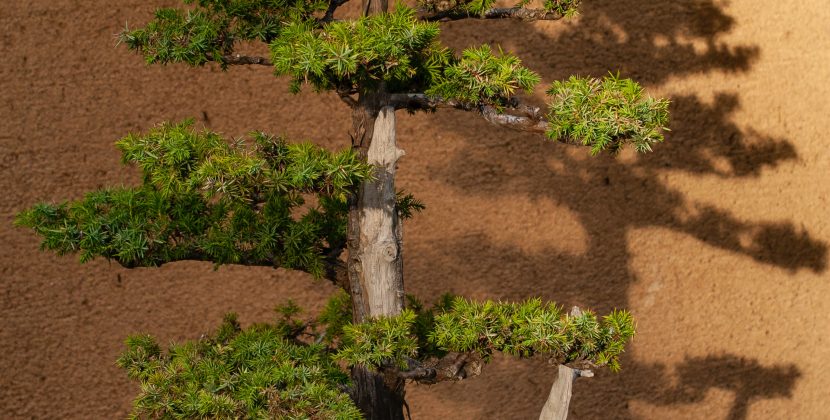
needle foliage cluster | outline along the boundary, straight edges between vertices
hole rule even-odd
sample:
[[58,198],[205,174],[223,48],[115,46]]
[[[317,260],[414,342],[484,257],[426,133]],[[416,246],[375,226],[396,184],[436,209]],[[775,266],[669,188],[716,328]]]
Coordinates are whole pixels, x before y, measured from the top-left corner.
[[289,76],[293,81],[292,90],[299,91],[300,84],[309,82],[316,90],[337,89],[350,91],[360,87],[367,88],[383,80],[390,91],[407,91],[415,89],[437,76],[452,54],[436,41],[440,31],[437,24],[417,21],[412,9],[399,6],[393,12],[380,14],[349,21],[335,21],[320,25],[315,21],[293,21],[288,23],[281,35],[270,44],[271,56],[276,74]]
[[359,160],[355,152],[349,150],[333,153],[308,143],[290,144],[281,138],[253,132],[254,146],[239,142],[230,144],[216,133],[194,130],[190,121],[179,124],[164,124],[146,134],[127,136],[117,143],[123,154],[124,162],[136,165],[143,171],[143,185],[136,187],[107,188],[89,193],[81,200],[56,204],[40,204],[19,214],[17,224],[32,228],[43,237],[42,247],[60,253],[79,253],[82,263],[98,256],[114,259],[126,267],[153,266],[185,259],[210,261],[216,264],[230,263],[294,268],[322,276],[326,249],[344,246],[347,211],[345,197],[359,182],[372,176],[372,168]]
[[[392,12],[343,21],[322,19],[318,16],[326,5],[318,2],[250,0],[246,1],[202,0],[191,10],[161,9],[146,27],[124,32],[120,37],[132,49],[142,54],[149,63],[185,62],[194,66],[217,60],[224,67],[238,40],[260,40],[269,46],[275,75],[289,77],[292,92],[299,92],[303,84],[310,84],[316,91],[331,90],[349,94],[383,86],[388,93],[424,93],[432,98],[462,103],[469,108],[493,104],[501,111],[518,92],[531,93],[541,79],[536,73],[524,67],[516,56],[500,51],[496,54],[489,45],[467,48],[458,56],[439,42],[440,29],[438,23],[421,21],[414,9],[399,4]],[[611,75],[602,79],[573,77],[566,81],[553,81],[548,90],[548,135],[551,139],[573,141],[589,146],[594,154],[604,150],[616,152],[629,142],[639,152],[650,152],[652,144],[662,141],[668,118],[668,101],[648,98],[636,82]],[[549,0],[543,3],[546,10],[567,15],[576,12],[577,0]],[[474,15],[492,7],[493,0],[477,0],[454,5]],[[424,3],[423,8],[437,7]]]
[[352,419],[361,417],[347,393],[350,383],[346,369],[357,364],[375,369],[392,366],[405,371],[413,361],[424,361],[451,353],[474,353],[487,362],[496,351],[522,358],[543,355],[562,363],[583,362],[619,369],[618,356],[634,333],[633,319],[626,311],[615,311],[599,320],[591,311],[567,316],[554,304],[543,304],[538,298],[519,303],[476,302],[457,297],[445,297],[429,310],[412,298],[408,307],[399,316],[375,319],[358,325],[351,324],[351,305],[347,294],[339,293],[333,297],[315,321],[298,322],[299,307],[291,303],[276,308],[281,315],[275,323],[254,325],[242,330],[234,314],[229,314],[216,332],[199,340],[171,345],[166,352],[148,334],[128,337],[127,349],[117,361],[131,379],[141,382],[141,391],[134,403],[134,417],[188,418],[199,417],[222,418],[323,418]]
[[654,99],[644,94],[641,86],[630,79],[622,79],[617,75],[610,74],[602,79],[572,76],[568,81],[555,81],[547,91],[550,98],[548,118],[550,122],[547,136],[555,140],[560,139],[571,140],[590,147],[593,155],[605,150],[618,153],[625,144],[630,144],[639,152],[651,152],[653,144],[664,141],[663,131],[667,131],[669,102],[664,99]]
[[181,62],[196,66],[215,60],[225,67],[225,58],[234,52],[235,45],[242,41],[260,41],[268,43],[277,37],[286,21],[295,19],[304,20],[314,19],[314,14],[325,10],[329,3],[319,0],[184,0],[184,3],[196,6],[187,9],[169,8],[158,9],[153,20],[143,27],[132,29],[127,28],[119,37],[128,47],[141,53],[149,64],[159,63],[163,64]]
[[431,357],[439,357],[449,352],[475,354],[486,362],[497,352],[519,357],[544,355],[562,363],[587,362],[595,366],[609,366],[612,371],[620,370],[619,357],[626,343],[635,333],[633,318],[627,311],[615,311],[599,319],[591,310],[569,315],[554,303],[543,304],[539,298],[517,303],[487,301],[479,302],[456,297],[447,298],[427,311],[419,303],[403,311],[400,315],[355,325],[346,325],[343,329],[342,345],[336,357],[349,363],[376,366],[393,362],[405,370],[408,359],[426,360]]
[[118,360],[118,364],[128,372],[129,377],[141,384],[140,393],[134,401],[133,418],[205,418],[228,419],[248,418],[253,419],[273,418],[288,419],[358,419],[362,416],[349,397],[342,389],[349,384],[348,375],[335,363],[324,345],[299,342],[292,337],[284,324],[258,324],[242,330],[234,315],[230,313],[215,334],[200,340],[171,345],[165,353],[152,337],[145,335],[132,336],[126,340],[127,349]]

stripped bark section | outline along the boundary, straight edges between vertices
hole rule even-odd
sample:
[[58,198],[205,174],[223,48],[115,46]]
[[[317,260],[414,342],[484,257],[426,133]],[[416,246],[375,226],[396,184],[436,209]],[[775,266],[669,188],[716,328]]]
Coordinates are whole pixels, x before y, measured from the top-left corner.
[[547,400],[540,414],[539,420],[563,420],[567,419],[573,384],[576,378],[581,377],[593,377],[593,372],[589,370],[574,369],[564,365],[559,365],[557,377],[552,386]]
[[405,153],[396,146],[394,107],[386,106],[381,109],[375,121],[372,141],[367,154],[367,162],[375,167],[375,180],[365,183],[360,192],[360,257],[368,308],[370,317],[398,315],[403,308],[404,296],[401,253],[399,235],[399,223],[396,207],[396,194],[394,182],[397,161]]

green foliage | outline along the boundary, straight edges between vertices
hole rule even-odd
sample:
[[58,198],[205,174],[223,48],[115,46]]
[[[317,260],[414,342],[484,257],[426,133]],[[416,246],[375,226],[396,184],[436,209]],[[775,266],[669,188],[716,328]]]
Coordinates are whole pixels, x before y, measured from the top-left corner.
[[120,36],[120,41],[124,42],[129,48],[143,55],[148,63],[162,63],[181,62],[193,65],[201,65],[209,61],[216,61],[225,66],[223,57],[232,53],[235,43],[244,40],[259,40],[267,43],[278,36],[285,21],[292,19],[312,20],[314,13],[325,10],[328,2],[320,0],[184,0],[188,4],[196,3],[196,8],[186,10],[166,8],[157,10],[155,19],[142,28],[131,30],[127,29]]
[[413,10],[399,5],[393,13],[385,13],[350,21],[338,21],[327,23],[321,28],[313,21],[294,20],[288,23],[280,36],[271,42],[270,47],[276,75],[288,75],[294,80],[293,87],[297,92],[301,83],[309,83],[318,90],[333,89],[349,90],[374,86],[382,80],[391,91],[404,91],[429,79],[451,55],[436,42],[439,33],[438,24],[421,22],[416,19]]
[[[142,385],[134,404],[136,417],[190,418],[195,417],[226,418],[360,418],[359,414],[345,392],[350,380],[338,362],[383,369],[393,367],[407,371],[410,359],[425,361],[431,357],[440,357],[449,352],[472,352],[487,361],[495,351],[521,357],[544,355],[563,363],[587,362],[617,370],[624,344],[634,335],[634,323],[629,312],[615,311],[599,320],[591,311],[572,316],[566,315],[554,304],[545,305],[538,299],[517,303],[475,302],[445,294],[430,310],[410,296],[408,307],[398,316],[381,318],[357,325],[351,324],[351,304],[348,294],[342,291],[332,297],[316,322],[304,323],[293,320],[301,309],[290,301],[276,308],[280,317],[275,324],[256,324],[243,331],[234,314],[229,314],[215,333],[195,341],[172,345],[165,353],[151,336],[133,335],[126,340],[127,348],[118,360],[118,365],[126,370],[129,377]],[[306,342],[298,339],[304,332],[318,339]],[[325,335],[315,331],[313,326],[325,326]]]
[[396,194],[396,208],[401,219],[409,219],[413,217],[415,213],[418,213],[422,211],[426,208],[425,204],[420,200],[416,198],[411,194],[403,191],[398,191]]
[[310,83],[316,90],[335,89],[350,91],[370,88],[382,81],[389,92],[425,91],[429,95],[471,103],[496,103],[515,94],[517,90],[531,90],[539,80],[538,75],[521,66],[520,60],[514,56],[493,53],[489,46],[466,49],[458,59],[438,43],[439,28],[437,24],[418,21],[412,9],[399,6],[393,12],[364,17],[355,21],[331,22],[319,29],[314,21],[292,21],[270,45],[276,74],[291,76],[293,89],[298,92],[302,83]]
[[550,97],[548,119],[550,123],[547,136],[552,139],[565,139],[577,142],[590,147],[593,155],[605,150],[617,153],[628,142],[639,152],[651,151],[652,144],[664,141],[662,130],[667,130],[669,101],[644,96],[642,86],[629,79],[621,79],[613,74],[601,79],[572,77],[567,81],[558,81],[553,83],[547,93]]
[[[309,144],[288,144],[284,140],[259,133],[254,134],[256,146],[248,149],[242,142],[230,146],[214,133],[193,131],[190,121],[177,125],[165,124],[144,135],[129,135],[118,142],[125,162],[134,163],[142,169],[144,182],[141,187],[104,189],[87,194],[81,201],[58,204],[39,204],[17,216],[17,224],[32,228],[43,237],[42,247],[60,253],[80,252],[82,262],[98,256],[114,259],[127,267],[152,266],[183,259],[206,260],[218,264],[233,263],[274,266],[304,270],[318,276],[323,274],[324,249],[344,246],[347,214],[346,196],[359,182],[371,176],[371,167],[360,162],[353,151],[333,153]],[[317,203],[301,213],[307,194],[315,194]]]
[[116,143],[123,154],[123,162],[136,164],[142,169],[146,184],[151,184],[166,197],[201,190],[208,199],[217,196],[230,201],[253,201],[260,195],[271,191],[305,193],[318,193],[343,198],[357,183],[371,176],[372,168],[360,162],[358,155],[349,150],[338,153],[331,153],[310,143],[290,144],[283,139],[260,133],[252,133],[255,144],[254,149],[248,149],[244,143],[227,144],[219,135],[208,131],[199,132],[192,129],[192,120],[176,125],[166,123],[144,135],[129,135]]
[[543,5],[544,9],[550,12],[554,12],[567,18],[570,18],[578,14],[578,7],[582,0],[544,0]]
[[[631,314],[618,310],[600,318],[590,311],[568,315],[555,305],[535,299],[519,303],[476,302],[447,296],[429,310],[414,298],[400,315],[354,325],[350,296],[343,291],[330,300],[315,323],[297,320],[301,308],[291,302],[276,307],[279,317],[273,325],[255,325],[243,331],[235,316],[229,315],[214,335],[163,350],[150,335],[131,336],[117,364],[142,385],[133,416],[173,418],[359,418],[360,414],[343,389],[350,383],[342,365],[408,369],[410,359],[424,361],[452,353],[469,353],[487,362],[496,351],[519,357],[544,355],[562,363],[587,363],[619,371],[619,356],[635,332]],[[125,161],[142,169],[142,185],[132,188],[109,188],[89,193],[80,201],[37,205],[19,215],[15,223],[34,229],[43,238],[42,247],[61,253],[79,253],[82,262],[101,255],[129,267],[152,266],[187,259],[293,268],[322,276],[330,253],[336,256],[346,244],[347,198],[359,183],[371,178],[373,170],[352,151],[332,153],[307,143],[295,144],[261,133],[252,133],[253,144],[229,143],[211,131],[198,132],[189,123],[163,125],[143,135],[129,135],[117,143]],[[146,27],[124,31],[119,40],[144,56],[148,63],[186,63],[194,66],[215,60],[225,69],[240,40],[268,43],[276,76],[288,76],[296,93],[302,84],[343,93],[417,93],[470,110],[493,107],[502,112],[519,91],[531,92],[541,79],[513,56],[486,46],[465,49],[458,57],[439,43],[439,24],[420,21],[414,10],[400,5],[393,11],[349,21],[331,21],[326,0],[185,0],[188,9],[160,9]],[[643,153],[662,140],[668,120],[668,101],[646,97],[637,83],[611,75],[601,80],[576,77],[550,85],[547,137],[590,146],[592,153],[617,152],[628,142]],[[462,16],[484,15],[496,0],[418,0],[427,12]],[[542,0],[544,10],[568,17],[576,13],[580,0]],[[400,193],[395,201],[400,218],[408,218],[425,207],[410,194]],[[526,7],[530,0],[519,0],[515,7]]]
[[629,312],[615,311],[599,320],[590,310],[574,316],[564,314],[553,302],[544,306],[538,298],[519,303],[476,302],[456,297],[427,311],[417,302],[399,316],[379,319],[363,324],[346,326],[343,330],[343,343],[336,357],[349,363],[379,367],[386,363],[394,363],[405,367],[407,358],[423,359],[449,352],[473,352],[488,361],[495,351],[521,357],[545,355],[565,363],[586,361],[598,366],[608,365],[614,371],[619,370],[619,356],[624,350],[624,345],[634,334],[634,322]]
[[403,369],[407,367],[406,359],[417,355],[418,345],[418,339],[411,330],[417,316],[411,309],[404,309],[400,314],[394,317],[383,317],[370,322],[358,324],[346,324],[343,328],[342,344],[335,357],[351,365],[358,365],[380,367],[392,362],[396,362],[399,368]]
[[118,365],[126,370],[130,378],[140,382],[140,392],[134,403],[133,418],[271,418],[300,419],[312,418],[351,419],[361,418],[361,414],[348,396],[340,390],[349,384],[348,376],[335,364],[324,346],[297,342],[278,327],[266,325],[255,325],[242,332],[235,316],[231,314],[215,334],[197,341],[171,346],[165,354],[150,336],[133,336],[126,341],[127,349],[118,360]]
[[[363,17],[353,21],[321,21],[313,16],[326,8],[326,2],[308,0],[200,0],[195,10],[162,9],[146,28],[125,32],[122,38],[130,47],[141,51],[150,62],[181,61],[196,65],[212,59],[224,64],[220,56],[232,53],[234,41],[241,39],[256,39],[269,43],[275,74],[291,77],[291,90],[298,92],[304,82],[319,90],[335,90],[348,93],[374,90],[381,85],[389,93],[421,92],[441,100],[458,102],[470,108],[491,104],[501,111],[519,90],[530,92],[540,80],[537,74],[522,66],[518,58],[510,54],[496,53],[487,45],[463,50],[459,58],[439,44],[439,24],[419,21],[413,9],[399,5],[392,12]],[[631,80],[612,75],[601,79],[572,77],[568,80],[554,82],[549,89],[548,137],[590,146],[593,155],[605,150],[618,153],[629,142],[639,152],[650,151],[654,143],[661,142],[668,122],[668,101],[645,96],[640,86]],[[470,14],[480,14],[493,7],[494,0],[424,2],[420,6],[431,11],[457,10]],[[575,14],[580,0],[544,0],[544,10],[568,16]],[[521,0],[516,7],[525,7],[529,2]],[[235,166],[230,161],[223,169]]]
[[325,326],[325,331],[324,340],[331,344],[342,336],[344,327],[352,321],[352,304],[350,295],[344,291],[340,290],[335,295],[330,298],[318,318],[318,323]]
[[503,54],[495,55],[487,44],[477,48],[469,48],[464,51],[460,59],[449,62],[443,69],[441,75],[433,79],[433,84],[426,90],[426,94],[450,100],[473,104],[499,104],[504,99],[511,97],[519,90],[530,92],[540,79],[537,74],[521,66],[521,61],[515,56]]

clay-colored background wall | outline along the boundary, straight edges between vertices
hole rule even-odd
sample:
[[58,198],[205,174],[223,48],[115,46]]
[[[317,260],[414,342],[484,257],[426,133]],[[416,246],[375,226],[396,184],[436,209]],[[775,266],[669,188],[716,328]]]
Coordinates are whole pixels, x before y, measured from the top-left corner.
[[[652,155],[590,158],[586,150],[549,143],[538,137],[501,130],[463,112],[449,111],[435,115],[399,116],[399,141],[408,153],[400,165],[400,185],[426,201],[428,210],[406,225],[406,280],[409,291],[429,301],[446,290],[476,298],[517,299],[535,296],[604,311],[618,306],[631,309],[639,321],[639,333],[623,361],[624,371],[577,382],[572,410],[573,418],[732,419],[829,418],[830,300],[828,203],[830,158],[826,140],[830,111],[830,8],[825,0],[790,2],[767,0],[585,0],[582,17],[569,22],[448,24],[442,37],[454,47],[492,42],[518,54],[547,81],[575,74],[600,76],[614,69],[673,99],[671,133]],[[136,169],[121,166],[113,142],[129,131],[145,130],[161,121],[197,117],[197,122],[232,137],[257,129],[315,141],[332,148],[345,147],[350,114],[332,95],[288,95],[285,80],[274,80],[267,68],[234,68],[225,74],[215,68],[149,67],[123,47],[114,48],[114,35],[125,25],[146,22],[155,6],[175,1],[5,0],[0,5],[0,377],[0,418],[123,418],[137,389],[114,364],[126,333],[148,331],[165,341],[193,338],[215,326],[226,311],[238,311],[244,324],[271,319],[273,305],[289,297],[314,309],[334,288],[297,273],[185,262],[154,269],[127,270],[103,260],[80,266],[75,258],[37,252],[38,240],[31,232],[11,227],[13,214],[39,201],[76,198],[97,186],[137,182]],[[408,387],[413,418],[523,419],[537,416],[555,372],[542,361],[524,362],[498,358],[481,377],[460,383]]]

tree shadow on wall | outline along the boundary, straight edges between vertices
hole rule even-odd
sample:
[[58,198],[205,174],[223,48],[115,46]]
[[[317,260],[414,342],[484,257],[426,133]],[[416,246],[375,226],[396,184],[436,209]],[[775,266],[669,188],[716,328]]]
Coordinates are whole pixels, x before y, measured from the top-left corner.
[[[725,355],[700,358],[689,358],[676,368],[677,384],[663,384],[650,400],[661,405],[668,405],[699,402],[705,398],[707,390],[715,388],[726,390],[734,393],[734,399],[727,417],[730,420],[746,419],[749,406],[753,400],[771,398],[791,398],[795,383],[802,374],[795,365],[777,365],[769,367],[761,365],[759,362],[733,355]],[[665,378],[665,374],[657,378]]]
[[[648,380],[638,385],[649,393],[647,398],[636,398],[648,403],[659,406],[678,406],[699,403],[705,400],[709,391],[715,388],[732,393],[732,400],[725,420],[742,420],[748,418],[748,410],[753,401],[774,398],[791,398],[797,381],[803,374],[794,364],[783,364],[768,366],[762,365],[758,361],[731,354],[688,358],[674,367],[672,374],[664,365],[650,365],[636,364],[625,368],[624,375],[632,374],[637,377]],[[624,417],[618,413],[610,414],[583,405],[572,410],[576,418],[601,418]],[[599,392],[589,381],[578,382],[575,392]],[[617,392],[625,392],[625,387],[617,390]]]
[[[449,127],[470,140],[458,157],[429,166],[430,173],[465,194],[487,197],[503,195],[505,191],[553,202],[572,211],[586,233],[586,251],[576,255],[552,249],[532,253],[494,242],[477,232],[429,247],[426,253],[410,257],[430,261],[432,277],[449,279],[440,286],[465,294],[482,290],[508,300],[541,294],[543,298],[583,305],[604,312],[616,307],[629,307],[628,289],[638,278],[630,269],[632,255],[627,239],[630,230],[655,227],[684,233],[714,247],[794,272],[802,269],[826,271],[828,245],[813,238],[805,228],[790,221],[744,221],[725,210],[690,200],[663,181],[669,173],[735,178],[759,176],[763,170],[799,158],[791,141],[741,129],[730,119],[741,103],[737,93],[720,93],[710,103],[690,95],[672,97],[672,132],[654,153],[626,163],[610,157],[589,158],[587,150],[573,151],[531,136],[494,129],[459,112],[434,115],[436,126]],[[463,30],[456,36],[454,27],[445,30],[455,47],[492,41],[506,46],[549,81],[575,74],[599,76],[616,69],[649,87],[674,78],[708,72],[748,72],[760,54],[759,46],[748,45],[730,46],[721,40],[736,24],[713,0],[651,3],[632,0],[599,0],[586,3],[580,20],[551,35],[538,29],[549,23],[530,25],[505,21],[489,23],[487,30]],[[745,418],[749,404],[756,398],[789,397],[800,373],[795,365],[764,367],[757,362],[727,355],[688,360],[676,368],[676,386],[664,368],[644,365],[626,357],[623,375],[602,375],[590,383],[590,392],[575,394],[574,411],[590,418],[629,418],[628,403],[634,400],[666,405],[700,401],[708,388],[724,388],[736,392],[730,418]],[[489,412],[500,412],[502,401],[458,394],[459,400],[474,399]],[[505,34],[505,39],[481,38],[482,34]],[[516,381],[506,378],[494,378],[493,389],[500,389],[499,381]]]

